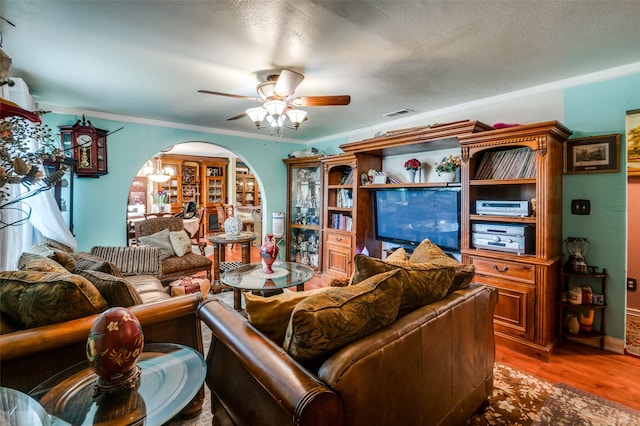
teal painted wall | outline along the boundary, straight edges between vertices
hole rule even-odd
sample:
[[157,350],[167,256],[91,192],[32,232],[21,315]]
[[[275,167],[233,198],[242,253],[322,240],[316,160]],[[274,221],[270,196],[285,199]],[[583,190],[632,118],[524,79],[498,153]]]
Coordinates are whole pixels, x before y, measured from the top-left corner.
[[[98,178],[74,178],[74,232],[78,245],[78,250],[85,251],[96,245],[123,245],[127,242],[125,233],[127,199],[129,187],[138,170],[143,166],[146,161],[165,147],[186,142],[205,142],[224,147],[242,158],[254,171],[258,179],[262,193],[264,230],[270,231],[272,212],[285,211],[286,199],[286,168],[282,159],[287,157],[288,153],[300,149],[299,144],[193,131],[93,118],[86,116],[95,127],[111,131],[123,127],[123,129],[108,136],[108,174]],[[46,124],[55,129],[60,125],[74,124],[79,117],[70,115],[54,114],[46,114]]]
[[[626,266],[626,163],[624,149],[625,114],[627,110],[640,108],[640,73],[607,81],[579,86],[564,90],[564,117],[557,117],[578,137],[616,133],[621,133],[621,172],[577,175],[565,175],[564,180],[564,203],[563,236],[579,236],[588,238],[591,243],[587,257],[588,264],[606,267],[610,275],[607,298],[607,332],[613,337],[623,339],[626,302],[625,276]],[[126,202],[129,186],[136,173],[146,160],[165,147],[185,142],[207,142],[227,148],[243,159],[256,173],[263,192],[265,227],[270,229],[272,212],[285,211],[286,197],[286,170],[281,160],[291,152],[305,148],[297,144],[137,124],[86,117],[97,127],[111,131],[120,127],[124,129],[108,137],[109,174],[98,179],[76,179],[74,210],[75,231],[79,250],[88,250],[94,245],[123,245],[125,241]],[[588,216],[570,215],[570,199],[586,198],[592,201],[592,213]],[[312,145],[330,155],[340,153],[339,145],[350,141],[345,136]],[[74,123],[79,117],[70,115],[48,114],[45,121],[53,128]],[[473,118],[474,114],[469,111],[468,116]]]
[[[564,124],[574,131],[572,138],[619,133],[621,155],[620,172],[571,175],[564,175],[564,198],[563,239],[568,236],[585,237],[590,243],[586,257],[587,264],[606,268],[609,275],[607,285],[606,332],[612,337],[623,339],[625,331],[626,291],[626,251],[627,229],[626,186],[627,188],[626,165],[625,115],[627,110],[640,108],[640,73],[616,79],[585,85],[565,90],[565,111]],[[591,214],[587,216],[571,215],[570,210],[571,199],[591,199]]]

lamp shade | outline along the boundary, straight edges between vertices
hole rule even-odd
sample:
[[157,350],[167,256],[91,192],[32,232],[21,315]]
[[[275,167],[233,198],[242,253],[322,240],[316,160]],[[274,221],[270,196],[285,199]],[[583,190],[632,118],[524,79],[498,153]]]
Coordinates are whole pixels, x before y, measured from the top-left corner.
[[253,108],[250,108],[245,111],[249,118],[253,121],[255,125],[259,127],[262,122],[267,114],[267,110],[266,110],[262,107],[257,107]]
[[264,107],[270,115],[277,116],[281,115],[283,112],[286,106],[286,102],[285,102],[281,100],[272,100],[264,103]]
[[286,114],[295,127],[297,129],[302,122],[306,119],[307,113],[307,112],[302,110],[290,109]]

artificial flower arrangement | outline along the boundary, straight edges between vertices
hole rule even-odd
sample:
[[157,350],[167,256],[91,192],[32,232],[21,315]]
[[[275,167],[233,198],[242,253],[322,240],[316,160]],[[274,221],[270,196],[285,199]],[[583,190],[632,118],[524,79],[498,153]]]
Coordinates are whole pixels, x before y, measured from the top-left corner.
[[435,169],[438,174],[443,173],[450,173],[454,172],[461,167],[461,160],[459,156],[450,155],[444,158],[441,162],[436,165]]
[[415,158],[411,158],[413,159],[407,160],[404,164],[404,166],[406,170],[417,170],[419,169],[421,164],[420,161]]
[[154,204],[162,205],[166,204],[169,200],[168,191],[166,190],[158,190],[157,193],[154,193]]

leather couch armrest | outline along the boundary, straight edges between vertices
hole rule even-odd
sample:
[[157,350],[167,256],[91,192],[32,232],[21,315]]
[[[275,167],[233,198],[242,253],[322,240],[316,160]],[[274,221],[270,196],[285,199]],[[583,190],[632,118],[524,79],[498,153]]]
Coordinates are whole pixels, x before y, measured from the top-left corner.
[[[327,424],[340,425],[346,422],[343,404],[339,396],[313,375],[296,362],[282,349],[251,326],[248,321],[231,307],[215,299],[203,302],[198,309],[198,316],[212,331],[219,344],[225,345],[249,374],[286,410],[292,414],[296,424],[312,425]],[[208,363],[214,362],[211,352],[207,357]]]
[[[50,376],[81,361],[86,361],[85,348],[90,329],[99,314],[31,329],[16,331],[11,333],[0,335],[0,384],[27,392]],[[141,322],[146,343],[163,342],[177,343],[192,347],[203,353],[200,323],[195,314],[198,305],[202,300],[200,293],[196,293],[169,299],[164,301],[133,306],[129,308]]]

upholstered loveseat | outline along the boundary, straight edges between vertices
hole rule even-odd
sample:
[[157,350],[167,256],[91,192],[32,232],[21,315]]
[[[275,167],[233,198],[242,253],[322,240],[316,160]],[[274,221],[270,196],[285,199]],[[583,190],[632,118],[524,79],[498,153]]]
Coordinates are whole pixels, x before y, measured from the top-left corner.
[[384,261],[356,254],[356,271],[349,286],[281,295],[266,299],[245,295],[246,317],[219,300],[207,300],[198,308],[198,315],[212,331],[212,340],[207,359],[208,368],[206,382],[211,391],[214,424],[250,425],[254,424],[293,425],[462,425],[487,399],[492,392],[495,351],[492,316],[498,298],[494,288],[468,284],[474,273],[472,266],[456,264],[442,256],[424,256],[424,251],[411,261],[397,258]]
[[[0,385],[27,392],[56,373],[79,362],[86,361],[85,347],[90,328],[99,314],[110,307],[123,306],[131,310],[141,322],[146,343],[179,343],[203,351],[200,323],[195,314],[196,308],[202,297],[200,292],[172,298],[159,279],[160,271],[159,249],[154,247],[94,247],[91,253],[77,253],[58,243],[46,240],[21,256],[17,270],[0,272]],[[187,416],[199,413],[204,397],[204,388],[184,412]]]

